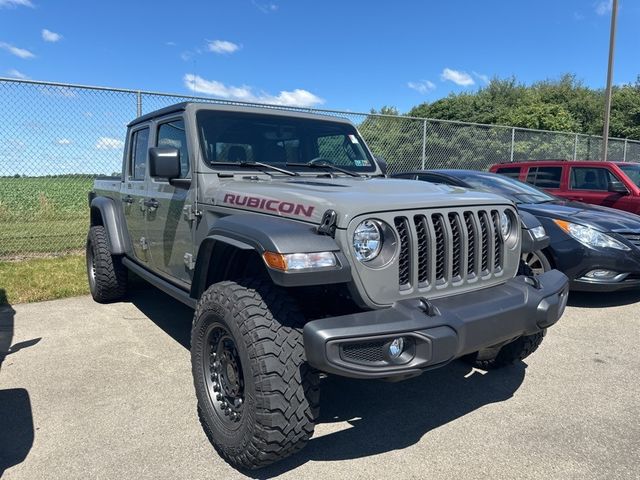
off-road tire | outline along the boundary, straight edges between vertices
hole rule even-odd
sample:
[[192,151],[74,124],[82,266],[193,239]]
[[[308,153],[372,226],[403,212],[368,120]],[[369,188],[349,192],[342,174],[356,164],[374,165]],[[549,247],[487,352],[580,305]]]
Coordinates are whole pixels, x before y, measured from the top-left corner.
[[107,303],[121,299],[126,294],[128,274],[126,268],[122,264],[120,258],[111,255],[107,234],[105,228],[100,226],[92,226],[89,230],[86,247],[86,254],[87,272],[91,294],[94,300],[100,303]]
[[490,350],[477,352],[466,357],[465,360],[477,367],[484,370],[489,370],[503,367],[524,359],[536,351],[542,342],[545,332],[541,331],[533,335],[519,337],[515,340],[501,347],[496,354]]
[[[233,466],[240,469],[257,469],[278,461],[300,450],[312,436],[319,411],[319,375],[306,363],[302,335],[303,317],[296,304],[286,292],[264,279],[249,279],[236,282],[225,281],[214,284],[205,291],[198,303],[194,316],[191,337],[191,360],[200,421],[207,436],[220,455]],[[207,379],[207,358],[211,349],[207,331],[221,324],[233,338],[244,381],[242,411],[235,431],[225,421]]]

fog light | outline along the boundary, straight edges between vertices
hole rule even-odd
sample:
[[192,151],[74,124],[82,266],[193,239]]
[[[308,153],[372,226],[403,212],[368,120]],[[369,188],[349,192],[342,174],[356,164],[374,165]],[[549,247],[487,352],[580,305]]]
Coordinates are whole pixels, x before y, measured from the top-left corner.
[[585,277],[595,279],[611,279],[617,276],[619,272],[603,269],[596,269],[592,270],[585,274]]
[[394,359],[398,358],[402,354],[404,350],[404,340],[401,336],[400,338],[393,339],[388,348],[389,356]]

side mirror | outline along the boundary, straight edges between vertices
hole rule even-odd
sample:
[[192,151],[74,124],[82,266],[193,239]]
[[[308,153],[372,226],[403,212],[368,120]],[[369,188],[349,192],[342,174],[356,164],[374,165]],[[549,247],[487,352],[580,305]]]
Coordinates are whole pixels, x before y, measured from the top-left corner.
[[180,153],[179,149],[171,147],[154,147],[149,149],[149,166],[150,176],[156,178],[165,178],[170,181],[179,177],[181,172],[180,157]]
[[621,194],[624,195],[630,194],[627,188],[622,182],[618,181],[612,181],[608,183],[608,192]]
[[378,165],[382,172],[386,177],[387,174],[388,166],[386,161],[382,158],[382,157],[376,156],[374,157]]

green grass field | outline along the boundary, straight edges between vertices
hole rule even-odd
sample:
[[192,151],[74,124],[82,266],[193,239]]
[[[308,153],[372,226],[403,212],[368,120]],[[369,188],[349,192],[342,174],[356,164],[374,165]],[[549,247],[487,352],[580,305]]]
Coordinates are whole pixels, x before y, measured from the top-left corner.
[[92,189],[93,177],[62,177],[58,178],[34,177],[32,178],[0,178],[0,258],[26,257],[44,254],[56,254],[78,250],[83,247],[87,230],[89,211],[87,205],[87,193]]

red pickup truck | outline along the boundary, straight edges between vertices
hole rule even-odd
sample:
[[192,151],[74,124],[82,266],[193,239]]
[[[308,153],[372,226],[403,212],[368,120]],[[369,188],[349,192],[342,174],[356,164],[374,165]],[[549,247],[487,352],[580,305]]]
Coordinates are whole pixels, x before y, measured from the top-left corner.
[[544,189],[557,196],[571,200],[610,207],[634,213],[640,215],[640,164],[619,162],[546,160],[540,161],[505,163],[496,164],[489,168],[491,172],[505,175]]

